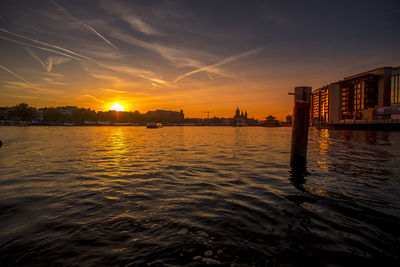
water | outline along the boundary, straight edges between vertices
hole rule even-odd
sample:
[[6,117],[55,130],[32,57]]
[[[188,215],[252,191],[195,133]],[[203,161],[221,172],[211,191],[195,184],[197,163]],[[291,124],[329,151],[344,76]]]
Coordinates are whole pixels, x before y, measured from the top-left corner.
[[343,265],[398,264],[400,247],[400,132],[333,131],[310,129],[308,174],[303,183],[292,175],[289,168],[290,128],[166,127],[159,129],[146,129],[142,127],[0,127],[0,137],[4,144],[0,151],[0,262],[2,266],[35,265],[74,265],[193,266],[213,263],[232,266],[305,265]]

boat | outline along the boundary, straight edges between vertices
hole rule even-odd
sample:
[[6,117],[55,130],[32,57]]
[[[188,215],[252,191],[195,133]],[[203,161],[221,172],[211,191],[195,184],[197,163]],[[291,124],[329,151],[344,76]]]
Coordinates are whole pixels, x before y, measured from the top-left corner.
[[162,124],[160,123],[152,122],[150,122],[146,124],[146,128],[162,128]]

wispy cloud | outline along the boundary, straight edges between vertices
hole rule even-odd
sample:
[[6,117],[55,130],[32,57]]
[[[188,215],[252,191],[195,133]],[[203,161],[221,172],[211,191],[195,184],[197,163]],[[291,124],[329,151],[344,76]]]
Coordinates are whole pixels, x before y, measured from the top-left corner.
[[92,99],[93,100],[97,101],[98,102],[105,103],[105,101],[98,98],[94,96],[89,94],[85,94],[84,97],[88,97]]
[[27,84],[27,85],[32,86],[32,84],[25,79],[19,75],[15,73],[7,68],[1,65],[0,66],[0,67],[15,77],[21,80]]
[[118,17],[129,25],[135,30],[139,32],[143,33],[147,35],[152,35],[154,36],[163,35],[162,33],[146,22],[138,16],[133,14],[133,12],[126,7],[114,1],[102,1],[101,3],[101,7],[109,13]]
[[173,85],[169,84],[171,83],[167,81],[159,78],[148,77],[144,75],[140,74],[136,74],[140,77],[144,79],[146,79],[152,81],[154,83],[156,83],[160,85],[164,85],[169,87],[173,87]]
[[178,82],[184,78],[199,72],[206,71],[211,71],[218,67],[229,63],[248,56],[252,55],[261,51],[264,47],[254,49],[232,56],[228,57],[217,62],[213,64],[185,73],[177,77],[174,81],[174,82]]
[[45,62],[41,60],[40,57],[35,54],[29,47],[25,47],[26,51],[36,60],[40,63],[45,70],[47,70],[48,69],[45,63],[43,63]]
[[57,3],[52,0],[49,1],[65,14],[69,16],[70,18],[84,26],[86,28],[94,33],[103,40],[109,45],[115,49],[119,49],[118,48],[101,34],[97,31],[94,28],[83,21],[78,19],[73,16],[63,7]]
[[82,59],[74,56],[51,49],[44,47],[42,47],[30,44],[20,41],[12,39],[2,36],[0,36],[0,39],[6,40],[12,42],[25,46],[32,47],[45,51],[54,53],[68,57],[76,60],[81,61]]
[[116,31],[112,32],[113,37],[122,41],[128,44],[143,48],[151,51],[155,52],[165,59],[169,61],[174,67],[192,67],[198,69],[204,68],[206,67],[208,72],[216,74],[222,76],[227,77],[234,78],[235,76],[222,70],[216,67],[224,64],[215,64],[208,66],[204,66],[201,62],[186,55],[192,55],[196,54],[198,58],[202,58],[202,59],[214,57],[206,53],[202,53],[198,51],[193,51],[186,49],[181,49],[169,47],[158,43],[153,43],[147,42],[126,34]]
[[64,82],[60,81],[57,81],[53,79],[49,78],[42,78],[42,80],[46,81],[48,83],[53,85],[64,86],[71,84],[69,83]]
[[110,89],[104,88],[106,89],[102,89],[102,90],[113,93],[118,93],[123,94],[128,93],[126,91],[111,89]]
[[129,15],[124,14],[120,16],[122,17],[121,18],[131,26],[138,31],[148,35],[162,35],[161,33],[151,26],[138,17],[136,16]]
[[55,57],[51,56],[47,58],[46,62],[40,59],[41,58],[32,51],[32,50],[27,47],[26,48],[27,52],[36,60],[38,61],[47,72],[51,72],[53,68],[53,65],[62,64],[67,62],[71,59],[70,58],[62,57]]
[[186,53],[183,52],[182,49],[173,48],[157,43],[152,43],[144,41],[127,34],[120,32],[116,30],[110,33],[115,38],[128,44],[146,49],[155,52],[176,66],[182,67],[185,66],[195,66],[200,67],[201,63],[193,59],[186,56]]
[[[12,32],[0,27],[0,31],[14,36],[23,39],[30,41],[34,43],[53,48],[51,49],[37,46],[35,45],[29,44],[2,36],[0,36],[0,38],[29,46],[56,53],[73,58],[79,60],[81,60],[78,58],[80,58],[94,62],[94,60],[88,57],[78,53],[59,46],[51,44],[31,38],[30,37],[19,34]],[[64,52],[55,51],[59,50]],[[57,49],[55,50],[51,50],[53,49]]]
[[17,81],[3,81],[3,86],[7,88],[11,88],[15,91],[16,90],[20,90],[24,92],[25,93],[29,92],[35,94],[41,94],[49,96],[50,95],[56,95],[60,96],[63,92],[56,90],[53,89],[55,88],[49,89],[44,87],[40,84],[35,84]]

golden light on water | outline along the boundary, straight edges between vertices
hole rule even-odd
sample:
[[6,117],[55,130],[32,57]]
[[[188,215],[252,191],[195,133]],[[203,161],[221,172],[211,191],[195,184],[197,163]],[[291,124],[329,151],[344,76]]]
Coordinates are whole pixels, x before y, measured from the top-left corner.
[[122,104],[116,103],[110,107],[110,110],[119,111],[123,111],[125,110],[124,106],[120,105]]

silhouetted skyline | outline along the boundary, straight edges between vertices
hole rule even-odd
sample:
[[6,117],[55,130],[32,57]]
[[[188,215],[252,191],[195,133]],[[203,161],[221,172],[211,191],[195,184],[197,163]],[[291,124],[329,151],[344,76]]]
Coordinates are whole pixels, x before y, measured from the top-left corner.
[[55,1],[2,1],[0,11],[0,106],[11,106],[25,101],[37,107],[73,105],[100,110],[106,110],[115,103],[119,103],[129,110],[138,110],[142,112],[159,108],[177,110],[182,108],[189,117],[203,117],[206,110],[222,116],[231,116],[233,107],[239,106],[252,111],[257,119],[265,118],[265,114],[276,114],[279,118],[291,113],[293,99],[286,94],[298,85],[308,85],[315,88],[352,74],[382,66],[397,66],[400,61],[398,46],[400,39],[397,29],[400,7],[399,1],[309,1],[302,3],[295,1],[281,1],[277,2],[257,1],[246,3],[239,1],[216,2],[210,1]]

